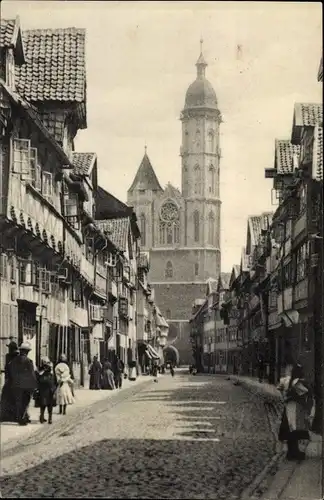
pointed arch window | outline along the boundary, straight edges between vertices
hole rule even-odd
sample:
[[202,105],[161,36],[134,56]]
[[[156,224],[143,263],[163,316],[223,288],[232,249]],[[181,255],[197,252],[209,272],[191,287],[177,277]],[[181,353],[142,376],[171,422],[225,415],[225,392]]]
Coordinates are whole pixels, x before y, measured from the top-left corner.
[[215,244],[215,217],[213,212],[210,212],[208,218],[208,244],[213,245]]
[[210,153],[214,153],[215,145],[215,135],[213,130],[209,130],[208,135],[208,150]]
[[194,194],[201,194],[202,182],[202,175],[201,170],[198,164],[197,163],[194,169]]
[[173,266],[171,261],[169,261],[166,263],[165,274],[165,278],[169,278],[167,279],[173,278]]
[[180,222],[179,209],[173,201],[166,201],[161,208],[160,214],[159,231],[159,238],[160,244],[165,245],[165,244],[170,245],[175,244],[180,242]]
[[145,214],[142,213],[140,216],[140,226],[141,240],[142,246],[145,246],[146,244],[146,221]]
[[195,242],[199,242],[200,225],[200,221],[199,212],[197,211],[195,211],[193,215],[194,231],[194,240]]
[[209,173],[209,192],[213,194],[215,194],[215,184],[216,174],[215,169],[213,165],[210,165],[208,173]]
[[194,268],[195,276],[198,276],[199,274],[199,264],[197,263],[196,262]]
[[166,318],[169,319],[171,318],[171,311],[172,310],[168,309],[166,311]]

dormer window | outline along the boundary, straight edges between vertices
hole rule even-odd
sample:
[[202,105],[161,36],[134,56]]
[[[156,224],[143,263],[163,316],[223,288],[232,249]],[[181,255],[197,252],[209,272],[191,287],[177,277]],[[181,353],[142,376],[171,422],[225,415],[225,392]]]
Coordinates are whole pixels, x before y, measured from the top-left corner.
[[6,62],[6,81],[8,86],[13,89],[15,88],[15,64],[13,50],[9,49],[7,53]]

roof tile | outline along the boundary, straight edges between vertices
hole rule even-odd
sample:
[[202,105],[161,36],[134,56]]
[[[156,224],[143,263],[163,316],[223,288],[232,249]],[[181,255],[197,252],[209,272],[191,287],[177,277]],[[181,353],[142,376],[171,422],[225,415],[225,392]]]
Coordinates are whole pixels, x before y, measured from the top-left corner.
[[7,20],[3,19],[1,19],[0,28],[0,47],[11,47],[12,45],[12,40],[14,32],[16,20],[14,19]]
[[75,167],[75,173],[81,175],[89,175],[89,172],[96,158],[96,153],[87,153],[73,152],[72,155],[72,162]]
[[275,168],[278,174],[289,174],[294,172],[295,165],[299,162],[295,163],[295,159],[298,160],[300,153],[300,145],[294,145],[288,140],[280,140],[276,139],[275,144]]
[[129,224],[130,222],[128,217],[126,218],[121,218],[105,220],[96,220],[96,224],[101,231],[107,231],[110,240],[120,251],[125,252],[127,249],[128,238]]
[[296,103],[294,111],[294,123],[296,127],[312,126],[321,125],[323,121],[323,108],[322,104],[314,104]]
[[85,29],[68,28],[66,29],[44,29],[23,31],[23,38],[25,50],[26,64],[16,68],[17,80],[17,89],[20,95],[31,101],[49,101],[82,102],[86,100],[85,40]]
[[248,220],[249,220],[250,228],[252,233],[251,235],[253,243],[251,244],[255,245],[258,243],[261,235],[262,230],[268,229],[270,226],[272,221],[273,213],[274,212],[266,212],[258,216],[250,216]]

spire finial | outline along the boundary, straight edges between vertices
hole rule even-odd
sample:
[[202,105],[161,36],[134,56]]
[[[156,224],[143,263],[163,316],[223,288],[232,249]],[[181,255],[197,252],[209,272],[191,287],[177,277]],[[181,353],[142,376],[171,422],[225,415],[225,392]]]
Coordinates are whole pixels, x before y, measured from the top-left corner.
[[145,153],[146,155],[147,153],[147,145],[145,140],[145,147],[144,145]]
[[202,55],[203,43],[203,39],[201,36],[200,41],[200,52]]

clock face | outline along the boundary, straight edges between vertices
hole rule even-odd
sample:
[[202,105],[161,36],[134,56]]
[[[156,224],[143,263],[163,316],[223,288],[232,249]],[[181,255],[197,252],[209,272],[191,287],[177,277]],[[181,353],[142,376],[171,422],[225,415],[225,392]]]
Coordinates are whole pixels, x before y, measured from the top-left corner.
[[167,222],[170,222],[175,221],[179,219],[179,212],[177,206],[172,202],[166,202],[161,208],[161,219]]

